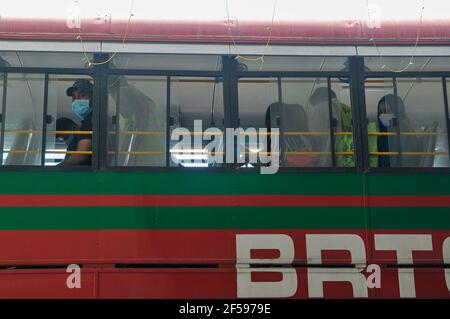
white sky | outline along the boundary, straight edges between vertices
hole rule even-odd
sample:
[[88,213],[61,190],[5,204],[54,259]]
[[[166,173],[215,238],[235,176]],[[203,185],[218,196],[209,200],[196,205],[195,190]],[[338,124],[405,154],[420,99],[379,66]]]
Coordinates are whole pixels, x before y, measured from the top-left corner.
[[[141,20],[227,20],[225,0],[134,0],[134,19]],[[367,19],[367,11],[366,0],[278,0],[274,21],[328,20]],[[67,18],[75,6],[75,0],[0,0],[0,17],[45,18]],[[424,0],[369,0],[370,4],[375,5],[381,20],[419,20],[421,4]],[[111,15],[112,19],[127,19],[131,6],[132,0],[79,0],[80,13],[81,19],[99,16]],[[230,18],[241,20],[250,20],[271,21],[274,0],[229,0]],[[439,19],[450,19],[450,0],[425,0],[424,20]]]

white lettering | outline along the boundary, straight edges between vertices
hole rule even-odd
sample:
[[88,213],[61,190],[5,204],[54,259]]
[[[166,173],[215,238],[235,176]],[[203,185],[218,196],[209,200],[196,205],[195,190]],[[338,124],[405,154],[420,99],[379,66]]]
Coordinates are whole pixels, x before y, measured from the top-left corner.
[[[291,264],[294,259],[294,243],[290,236],[282,234],[260,234],[256,235],[236,235],[237,263],[237,294],[238,298],[283,297],[291,297],[297,292],[297,275],[295,269],[287,267],[253,268],[249,268],[249,264]],[[276,272],[282,274],[282,280],[278,282],[252,282],[251,278],[251,274],[256,272]],[[268,250],[273,249],[279,251],[279,257],[263,259],[257,258],[251,258],[251,250],[263,249]]]
[[[312,234],[306,236],[307,260],[309,264],[322,264],[322,251],[327,250],[346,250],[351,253],[351,264],[366,264],[366,255],[364,242],[360,236],[356,235],[333,234],[333,235]],[[354,297],[368,297],[368,292],[366,282],[366,277],[356,268],[308,268],[308,289],[309,297],[324,297],[323,282],[350,282],[352,285]]]
[[[375,235],[375,250],[392,250],[396,251],[397,259],[398,264],[405,264],[412,265],[413,263],[412,251],[427,251],[432,250],[432,239],[431,235]],[[400,297],[405,298],[415,298],[416,296],[414,276],[414,269],[399,268],[398,271]]]

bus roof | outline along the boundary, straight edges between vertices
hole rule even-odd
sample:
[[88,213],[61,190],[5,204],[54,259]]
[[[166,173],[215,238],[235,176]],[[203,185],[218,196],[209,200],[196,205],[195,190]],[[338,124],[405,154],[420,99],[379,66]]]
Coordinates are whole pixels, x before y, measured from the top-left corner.
[[[359,45],[372,44],[371,37],[380,45],[414,45],[419,29],[418,21],[382,21],[380,28],[369,28],[365,21],[354,20],[350,21],[318,22],[275,22],[270,33],[270,22],[233,21],[230,25],[225,21],[209,21],[205,22],[183,21],[152,21],[132,20],[128,29],[126,41],[131,42],[231,43],[266,44],[270,35],[270,44],[302,44]],[[6,40],[79,41],[78,35],[79,29],[75,27],[70,27],[71,22],[63,19],[33,19],[7,18],[1,17],[0,22],[0,40]],[[82,39],[86,41],[105,41],[122,42],[128,21],[118,21],[95,19],[81,21],[81,31]],[[428,44],[450,45],[450,20],[429,20],[423,22],[420,32],[420,45]]]

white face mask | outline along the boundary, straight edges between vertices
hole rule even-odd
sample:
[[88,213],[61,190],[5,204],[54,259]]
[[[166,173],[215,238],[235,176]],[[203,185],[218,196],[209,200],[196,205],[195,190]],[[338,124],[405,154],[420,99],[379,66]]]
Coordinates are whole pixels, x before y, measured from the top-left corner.
[[386,127],[390,127],[391,125],[391,120],[395,118],[394,114],[390,113],[384,113],[379,115],[379,119],[384,126]]

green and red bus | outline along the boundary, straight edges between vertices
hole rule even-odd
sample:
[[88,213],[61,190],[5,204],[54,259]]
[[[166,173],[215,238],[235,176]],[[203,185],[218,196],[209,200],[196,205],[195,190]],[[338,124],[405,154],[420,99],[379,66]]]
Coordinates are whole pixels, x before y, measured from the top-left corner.
[[[450,22],[425,21],[416,44],[417,27],[411,23],[384,23],[375,32],[365,24],[331,23],[279,23],[273,26],[268,42],[267,23],[244,22],[235,27],[223,22],[144,21],[101,23],[83,19],[81,31],[68,26],[64,20],[1,19],[0,24],[1,181],[0,194],[0,298],[424,298],[450,298],[450,165],[449,148]],[[204,151],[189,150],[176,159],[171,133],[177,128],[193,129],[195,120],[201,120],[205,128],[266,128],[269,106],[275,103],[295,111],[280,116],[282,161],[276,174],[261,174],[258,167],[249,163],[208,163]],[[65,90],[77,79],[88,79],[94,83],[92,131],[57,130],[57,119],[65,117],[78,124]],[[92,136],[92,166],[61,167],[57,165],[69,152],[60,137],[73,134]],[[398,125],[396,131],[381,131],[378,117],[380,101],[389,94],[401,98],[409,125]],[[350,128],[344,129],[332,108],[336,100],[350,110]],[[317,88],[326,88],[326,111],[321,113],[311,97]],[[321,147],[294,149],[288,142],[288,136],[303,137],[296,141]],[[70,286],[72,265],[78,265],[79,285]],[[379,147],[383,136],[394,141],[388,150]],[[381,156],[391,159],[391,166],[380,166]],[[338,146],[345,136],[349,144],[344,150]],[[299,155],[303,160],[288,161],[290,155]]]

